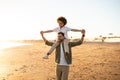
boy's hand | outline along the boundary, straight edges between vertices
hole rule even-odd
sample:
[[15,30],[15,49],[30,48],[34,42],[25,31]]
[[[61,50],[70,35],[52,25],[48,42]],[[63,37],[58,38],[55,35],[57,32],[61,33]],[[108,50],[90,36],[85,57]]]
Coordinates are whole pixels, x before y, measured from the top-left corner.
[[41,31],[40,34],[43,35],[43,31]]
[[81,32],[84,36],[85,34],[85,30],[83,28]]

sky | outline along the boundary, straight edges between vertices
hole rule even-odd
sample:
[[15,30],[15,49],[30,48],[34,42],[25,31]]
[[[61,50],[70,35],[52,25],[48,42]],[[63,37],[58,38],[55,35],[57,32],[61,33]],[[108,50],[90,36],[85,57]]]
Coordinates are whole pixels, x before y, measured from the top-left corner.
[[[99,35],[103,35],[104,36],[109,34],[110,33],[114,33],[112,34],[120,36],[120,0],[0,0],[0,40],[16,40],[35,39],[41,39],[40,32],[41,31],[50,30],[55,28],[58,27],[56,20],[59,16],[63,16],[66,18],[68,22],[66,26],[67,26],[74,29],[85,29],[86,31],[86,38],[97,37],[99,37]],[[55,39],[56,37],[55,33],[48,33],[44,35],[47,36],[48,39]],[[71,37],[80,37],[81,33],[73,32],[72,32],[68,34]]]

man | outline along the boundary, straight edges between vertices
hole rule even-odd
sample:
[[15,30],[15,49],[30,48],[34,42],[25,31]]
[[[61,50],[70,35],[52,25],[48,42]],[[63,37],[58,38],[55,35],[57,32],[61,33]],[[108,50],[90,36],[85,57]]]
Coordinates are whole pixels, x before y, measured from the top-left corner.
[[[60,32],[58,34],[58,40],[60,44],[56,47],[56,49],[55,60],[57,64],[56,73],[57,80],[68,80],[69,68],[69,66],[72,62],[72,53],[71,48],[78,45],[82,44],[82,43],[84,39],[85,34],[85,30],[83,30],[81,31],[82,35],[82,36],[80,40],[75,42],[70,42],[68,43],[69,49],[69,54],[65,53],[64,46],[64,39],[65,41],[64,33]],[[46,39],[44,36],[42,31],[41,30],[41,35],[46,45],[51,46],[55,43],[51,42],[50,42],[47,40]]]

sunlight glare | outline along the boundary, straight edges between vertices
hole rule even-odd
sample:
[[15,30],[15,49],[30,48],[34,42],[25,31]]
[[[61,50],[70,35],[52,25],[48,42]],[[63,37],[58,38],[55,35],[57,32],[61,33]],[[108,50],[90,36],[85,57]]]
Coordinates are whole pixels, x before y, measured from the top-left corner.
[[0,42],[0,50],[3,49],[12,47],[21,46],[27,45],[31,45],[33,44],[28,44],[15,42],[6,41],[4,42]]

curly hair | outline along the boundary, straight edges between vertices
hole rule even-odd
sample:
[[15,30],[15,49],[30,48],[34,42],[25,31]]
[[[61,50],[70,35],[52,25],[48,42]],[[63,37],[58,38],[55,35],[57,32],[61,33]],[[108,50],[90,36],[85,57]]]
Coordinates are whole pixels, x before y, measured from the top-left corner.
[[58,17],[57,21],[62,21],[64,24],[65,26],[67,23],[67,19],[65,17],[61,16],[59,17]]

